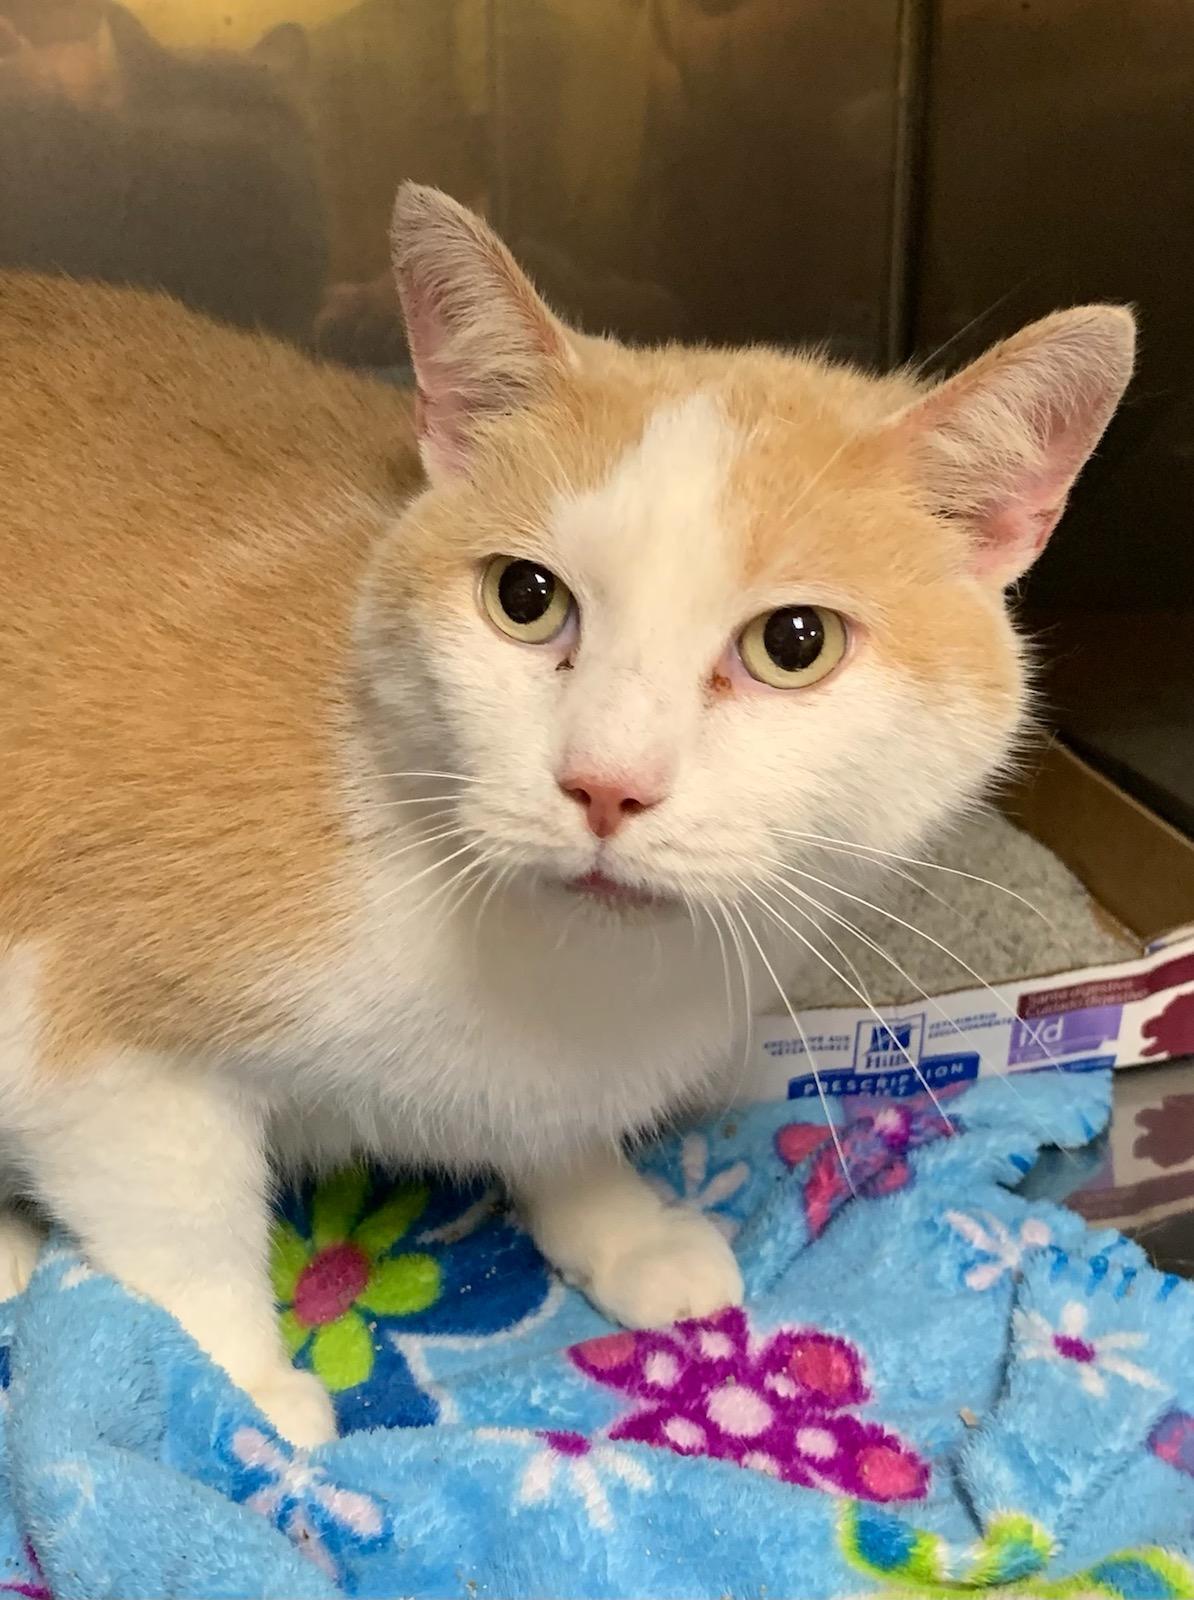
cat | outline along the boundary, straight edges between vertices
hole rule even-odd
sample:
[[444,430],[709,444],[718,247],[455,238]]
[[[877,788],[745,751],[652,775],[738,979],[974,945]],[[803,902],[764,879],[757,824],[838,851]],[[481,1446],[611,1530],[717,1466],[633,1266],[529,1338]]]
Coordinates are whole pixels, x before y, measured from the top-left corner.
[[313,142],[296,93],[307,53],[305,34],[292,24],[271,30],[246,57],[227,52],[188,54],[165,49],[125,7],[102,0],[0,0],[0,268],[60,271],[73,277],[164,289],[194,308],[240,327],[257,327],[297,341],[309,342],[327,276],[327,232]]
[[[1131,374],[1134,318],[1113,305],[1066,310],[1029,327],[944,383],[875,376],[776,349],[631,349],[569,331],[485,224],[437,191],[404,185],[394,213],[395,262],[417,394],[319,363],[275,341],[216,327],[160,296],[16,274],[0,278],[0,571],[0,1113],[13,1193],[32,1196],[78,1236],[92,1263],[169,1309],[285,1435],[306,1446],[334,1432],[327,1394],[282,1352],[266,1273],[269,1174],[357,1158],[501,1175],[544,1254],[614,1320],[637,1326],[708,1314],[743,1295],[734,1253],[708,1217],[659,1197],[629,1165],[622,1147],[685,1109],[731,1093],[746,1013],[796,986],[823,899],[804,888],[822,836],[864,852],[907,849],[972,800],[1005,760],[1025,716],[1025,661],[1003,596],[1042,548]],[[27,1273],[38,1236],[12,1212],[0,1248],[7,1291]]]

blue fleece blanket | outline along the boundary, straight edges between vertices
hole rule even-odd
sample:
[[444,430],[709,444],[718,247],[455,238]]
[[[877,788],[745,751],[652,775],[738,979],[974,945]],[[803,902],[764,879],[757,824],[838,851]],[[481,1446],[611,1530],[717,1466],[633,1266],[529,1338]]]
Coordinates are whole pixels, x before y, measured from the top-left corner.
[[335,1391],[345,1437],[308,1456],[284,1443],[165,1315],[88,1270],[65,1244],[49,1248],[27,1293],[5,1309],[0,1592],[67,1597],[398,1597],[785,1597],[933,1595],[996,1589],[1035,1596],[1194,1596],[1194,1287],[1150,1269],[1137,1247],[1050,1204],[1011,1192],[1045,1140],[1082,1144],[1107,1118],[1106,1077],[1039,1075],[1008,1084],[982,1081],[947,1101],[948,1121],[924,1103],[854,1104],[839,1133],[855,1196],[827,1131],[790,1104],[755,1106],[674,1141],[647,1158],[656,1183],[710,1213],[735,1241],[748,1287],[747,1308],[655,1333],[614,1330],[550,1276],[528,1241],[485,1193],[389,1186],[355,1172],[290,1201],[278,1226],[274,1268],[284,1332],[297,1361],[315,1368]]

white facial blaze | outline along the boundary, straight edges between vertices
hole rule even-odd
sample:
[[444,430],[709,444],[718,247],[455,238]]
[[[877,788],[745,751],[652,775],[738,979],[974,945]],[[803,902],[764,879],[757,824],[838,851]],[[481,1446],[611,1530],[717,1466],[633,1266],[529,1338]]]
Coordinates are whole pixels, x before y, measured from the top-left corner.
[[561,760],[566,766],[604,776],[641,776],[668,788],[696,736],[702,686],[723,647],[734,598],[732,547],[727,521],[728,478],[739,440],[712,393],[699,392],[652,415],[638,444],[626,453],[598,489],[559,500],[551,531],[564,571],[575,575],[583,618],[581,642],[558,731]]

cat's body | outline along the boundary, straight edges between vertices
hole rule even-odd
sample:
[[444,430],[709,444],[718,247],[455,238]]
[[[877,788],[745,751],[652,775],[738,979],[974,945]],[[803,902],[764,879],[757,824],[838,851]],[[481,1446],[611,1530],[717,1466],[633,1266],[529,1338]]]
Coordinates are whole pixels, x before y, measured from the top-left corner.
[[[52,280],[10,278],[0,291],[0,473],[11,505],[0,524],[0,564],[10,605],[40,642],[36,680],[0,708],[1,747],[20,754],[0,772],[0,910],[7,939],[35,951],[44,926],[75,925],[60,953],[52,938],[38,962],[62,1042],[43,1034],[40,1049],[71,1072],[79,1033],[142,1049],[178,1044],[262,1086],[265,1103],[301,1112],[303,1127],[283,1139],[342,1161],[352,1148],[443,1165],[524,1165],[549,1137],[553,1148],[652,1124],[675,1091],[726,1050],[726,1002],[717,945],[693,952],[688,922],[612,924],[601,983],[622,994],[633,1015],[583,1005],[595,978],[590,947],[544,919],[537,901],[504,896],[499,924],[425,919],[401,936],[412,905],[397,893],[414,871],[414,853],[384,861],[398,843],[414,842],[419,806],[394,813],[391,792],[362,761],[363,709],[354,701],[353,617],[370,560],[389,523],[421,485],[407,403],[386,386],[352,379],[184,317],[170,301],[79,290]],[[452,1116],[453,1103],[475,1092],[487,1061],[503,1089],[488,1115]],[[641,1041],[644,1080],[610,1089],[609,1065],[631,1035]],[[0,683],[20,681],[25,627],[0,638]],[[130,1008],[122,975],[136,965],[159,993]],[[432,797],[452,784],[429,777],[414,790]],[[152,467],[154,487],[126,468],[133,459]],[[415,904],[439,885],[434,875],[410,892]],[[329,1069],[345,1090],[329,1101]],[[561,894],[561,922],[576,908]]]
[[178,53],[159,45],[128,10],[108,0],[78,0],[74,7],[8,0],[0,8],[0,267],[165,290],[197,309],[233,324],[307,341],[325,287],[328,247],[313,138],[283,72],[296,73],[305,46],[299,29],[275,30],[249,55]]
[[[765,351],[632,353],[568,335],[539,305],[491,236],[446,201],[416,190],[406,198],[398,263],[420,388],[417,420],[388,388],[315,366],[283,347],[213,328],[162,299],[27,278],[0,279],[0,571],[0,1118],[14,1177],[75,1229],[99,1264],[169,1306],[286,1430],[306,1441],[328,1432],[327,1400],[280,1355],[264,1277],[268,1147],[288,1164],[335,1163],[357,1154],[503,1175],[548,1253],[611,1313],[636,1323],[707,1312],[742,1292],[726,1243],[700,1216],[666,1207],[623,1165],[618,1142],[703,1097],[727,1094],[747,1013],[738,972],[758,1007],[807,953],[775,915],[804,930],[793,829],[899,850],[972,794],[1004,753],[1022,709],[1021,665],[999,592],[1055,518],[1058,489],[1045,444],[962,428],[941,456],[946,520],[914,488],[924,436],[945,437],[932,405],[971,409],[1008,375],[1070,381],[1085,444],[1126,378],[1131,324],[1117,311],[1075,313],[927,398],[904,377],[880,381]],[[739,629],[800,594],[850,619],[840,665],[821,685],[764,687]],[[548,563],[578,597],[549,639],[493,607],[508,578],[552,584]],[[989,476],[1032,468],[1031,526],[998,488],[973,541],[960,522],[968,441]]]

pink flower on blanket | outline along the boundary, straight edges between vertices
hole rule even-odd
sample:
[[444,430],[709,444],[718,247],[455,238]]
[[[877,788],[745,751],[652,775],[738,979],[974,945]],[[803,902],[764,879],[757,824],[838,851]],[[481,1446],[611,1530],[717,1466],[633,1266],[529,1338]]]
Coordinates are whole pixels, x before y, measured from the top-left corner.
[[1154,1454],[1180,1472],[1194,1478],[1194,1415],[1178,1409],[1172,1409],[1163,1415],[1154,1427],[1149,1437],[1149,1446]]
[[859,1351],[846,1339],[811,1328],[782,1329],[763,1340],[752,1340],[745,1312],[733,1307],[710,1318],[681,1323],[670,1329],[611,1333],[571,1348],[572,1362],[589,1377],[634,1399],[637,1407],[609,1430],[610,1439],[639,1442],[685,1455],[720,1458],[786,1482],[872,1501],[911,1500],[926,1494],[929,1466],[893,1433],[850,1412],[869,1398]]
[[840,1153],[830,1130],[823,1125],[793,1122],[778,1129],[775,1136],[776,1152],[788,1167],[795,1167],[814,1155],[803,1189],[804,1206],[810,1237],[817,1238],[851,1194],[851,1183],[856,1194],[870,1198],[884,1196],[907,1186],[913,1177],[907,1153],[957,1131],[959,1125],[918,1099],[885,1106],[859,1117],[840,1130]]

